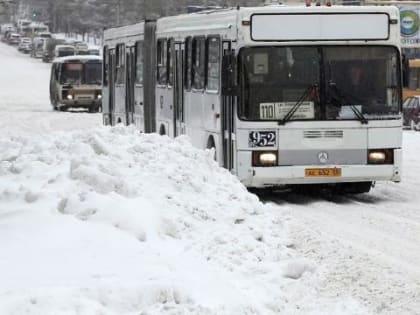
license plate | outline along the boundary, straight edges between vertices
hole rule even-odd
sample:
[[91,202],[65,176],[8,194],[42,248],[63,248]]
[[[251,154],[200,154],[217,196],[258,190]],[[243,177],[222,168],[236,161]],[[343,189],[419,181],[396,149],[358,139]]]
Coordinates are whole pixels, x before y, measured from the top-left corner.
[[305,169],[305,177],[341,177],[341,168],[311,168],[309,169]]

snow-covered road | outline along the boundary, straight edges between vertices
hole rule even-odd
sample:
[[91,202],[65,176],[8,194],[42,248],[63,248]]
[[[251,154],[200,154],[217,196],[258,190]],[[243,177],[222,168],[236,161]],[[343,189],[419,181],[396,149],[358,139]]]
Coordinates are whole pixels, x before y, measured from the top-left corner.
[[[101,114],[54,112],[48,102],[49,65],[21,54],[0,42],[0,151],[0,232],[0,314],[279,314],[420,314],[420,132],[404,131],[403,183],[379,183],[370,193],[357,196],[325,197],[285,193],[262,196],[262,205],[223,170],[217,170],[205,154],[193,149],[181,138],[176,143],[163,137],[137,137],[133,130],[95,128],[101,125]],[[132,207],[139,203],[157,212],[136,213]],[[192,165],[180,173],[176,161],[186,161]],[[175,159],[162,169],[157,169],[153,161],[163,162]],[[176,183],[188,182],[189,187],[178,189]],[[110,148],[119,149],[117,154],[110,154]],[[141,165],[140,171],[132,168],[134,164]],[[205,164],[195,165],[197,157]],[[202,171],[194,178],[194,169]],[[111,211],[118,206],[121,214]],[[296,273],[298,280],[288,279]]]
[[420,135],[413,132],[404,132],[404,145],[405,153],[403,182],[399,184],[387,184],[379,183],[371,193],[358,196],[345,196],[328,198],[290,194],[282,196],[264,196],[265,202],[280,205],[283,212],[289,219],[290,235],[295,247],[303,256],[316,262],[320,267],[318,271],[323,274],[319,287],[320,291],[331,296],[347,293],[369,308],[373,314],[420,314],[420,182],[418,178],[420,174]]
[[[18,53],[16,48],[0,43],[0,62],[1,88],[0,111],[1,115],[0,122],[3,135],[37,134],[46,133],[62,130],[69,130],[89,128],[93,126],[101,124],[102,119],[100,114],[93,115],[78,112],[58,113],[53,111],[49,101],[49,80],[51,64],[41,63],[40,59],[34,59],[22,53]],[[45,119],[45,115],[48,115],[48,119]]]

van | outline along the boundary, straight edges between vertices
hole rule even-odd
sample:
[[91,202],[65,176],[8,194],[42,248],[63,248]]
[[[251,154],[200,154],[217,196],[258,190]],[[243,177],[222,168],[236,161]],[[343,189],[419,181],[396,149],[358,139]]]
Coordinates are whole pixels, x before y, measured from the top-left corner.
[[84,108],[89,110],[89,112],[98,112],[101,107],[102,91],[102,58],[97,56],[70,56],[57,58],[53,60],[50,78],[50,100],[54,110],[64,111],[70,108]]
[[71,56],[76,54],[76,50],[74,46],[72,45],[56,45],[54,49],[54,57],[56,58],[60,57]]

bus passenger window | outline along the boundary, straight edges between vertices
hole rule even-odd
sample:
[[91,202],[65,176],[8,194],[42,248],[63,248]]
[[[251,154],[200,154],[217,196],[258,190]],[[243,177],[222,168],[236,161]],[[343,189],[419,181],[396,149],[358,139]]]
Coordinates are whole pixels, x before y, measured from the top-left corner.
[[138,41],[136,44],[136,81],[135,79],[136,84],[143,84],[143,67],[144,63],[143,50],[143,41]]
[[184,74],[184,81],[186,91],[191,89],[192,75],[191,77],[192,67],[192,38],[188,36],[185,40],[185,49]]
[[172,86],[173,84],[173,53],[175,48],[174,45],[174,39],[172,38],[168,40],[167,49],[167,69],[168,85]]
[[192,62],[193,88],[196,89],[204,89],[205,81],[205,37],[200,37],[198,38],[194,38],[193,43],[193,52],[192,56],[193,58]]
[[217,37],[210,37],[207,41],[207,54],[208,54],[207,58],[208,62],[207,67],[207,89],[213,91],[219,91],[220,65],[220,39]]
[[157,43],[157,80],[158,84],[165,85],[166,85],[167,81],[167,74],[166,70],[167,66],[166,59],[167,48],[167,43],[165,39],[159,39]]
[[120,44],[118,45],[117,46],[117,72],[116,76],[117,76],[116,80],[116,84],[124,84],[125,82],[125,49],[124,44]]

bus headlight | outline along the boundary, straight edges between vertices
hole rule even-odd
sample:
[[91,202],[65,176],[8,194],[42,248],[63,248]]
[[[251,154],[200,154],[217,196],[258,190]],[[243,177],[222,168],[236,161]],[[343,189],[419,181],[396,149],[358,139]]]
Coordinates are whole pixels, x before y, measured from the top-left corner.
[[73,98],[74,97],[70,94],[68,94],[67,97],[68,100],[72,100]]
[[372,149],[368,151],[368,164],[393,164],[394,160],[393,155],[393,149]]
[[102,96],[101,94],[98,94],[97,97],[98,100],[101,100]]
[[277,164],[278,157],[277,155],[277,151],[253,151],[252,154],[252,166],[261,166],[265,167],[270,166],[276,166]]

